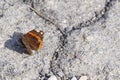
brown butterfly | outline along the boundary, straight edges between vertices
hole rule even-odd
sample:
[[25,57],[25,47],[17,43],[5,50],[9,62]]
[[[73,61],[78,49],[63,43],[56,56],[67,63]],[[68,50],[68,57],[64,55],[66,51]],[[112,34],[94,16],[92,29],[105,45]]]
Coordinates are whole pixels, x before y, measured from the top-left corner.
[[23,35],[23,34],[20,35],[20,39],[22,43],[26,48],[27,53],[30,55],[32,54],[32,50],[38,51],[38,50],[42,48],[44,44],[43,41],[44,32],[42,31],[37,32],[34,28],[33,30],[32,30],[27,33]]

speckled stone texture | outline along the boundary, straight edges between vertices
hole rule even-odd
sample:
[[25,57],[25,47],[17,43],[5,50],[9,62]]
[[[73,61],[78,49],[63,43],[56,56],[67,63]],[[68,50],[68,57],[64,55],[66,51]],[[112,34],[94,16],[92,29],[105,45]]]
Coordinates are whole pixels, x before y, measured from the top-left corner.
[[[120,0],[1,0],[0,3],[0,80],[49,80],[53,79],[62,80],[87,80],[85,79],[92,80],[120,80],[120,8]],[[43,30],[45,34],[43,39],[44,43],[44,47],[38,51],[34,51],[34,55],[30,56],[24,53],[25,48],[21,44],[19,41],[19,33],[26,33],[33,29],[38,30]],[[30,6],[34,8],[38,11],[41,12],[48,18],[56,24],[57,24],[64,34],[63,34],[52,24],[36,14],[34,11],[30,10]]]

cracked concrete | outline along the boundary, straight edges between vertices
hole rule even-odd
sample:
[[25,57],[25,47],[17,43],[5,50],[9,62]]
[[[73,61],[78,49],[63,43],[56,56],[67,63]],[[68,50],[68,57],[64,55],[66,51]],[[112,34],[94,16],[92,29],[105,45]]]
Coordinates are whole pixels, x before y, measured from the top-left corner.
[[[120,78],[120,21],[120,8],[119,10],[120,4],[120,0],[90,0],[92,1],[86,0],[45,0],[25,0],[21,1],[17,0],[11,0],[9,1],[5,0],[1,0],[0,5],[0,79],[3,80],[46,80],[51,79],[52,76],[56,76],[57,80],[70,80],[74,79],[81,80],[83,76],[87,76],[88,80],[119,80]],[[45,34],[44,39],[44,46],[40,51],[34,52],[33,56],[26,55],[22,50],[24,50],[19,41],[18,42],[19,34],[17,33],[26,33],[32,29],[36,29],[38,31],[43,30]],[[32,11],[30,10],[29,6],[31,6],[37,10],[44,13],[48,17],[56,24],[59,24],[60,29],[65,33],[63,35],[55,26],[44,19],[40,17]]]

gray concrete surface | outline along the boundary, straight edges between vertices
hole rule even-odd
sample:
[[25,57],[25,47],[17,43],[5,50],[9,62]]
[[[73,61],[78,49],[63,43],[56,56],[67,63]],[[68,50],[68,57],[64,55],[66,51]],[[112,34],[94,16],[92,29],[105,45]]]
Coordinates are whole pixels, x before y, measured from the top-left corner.
[[[85,79],[92,80],[120,80],[120,8],[120,0],[1,0],[0,3],[0,80],[52,80],[50,79],[59,80],[87,80]],[[37,51],[31,56],[24,53],[25,48],[21,44],[18,39],[19,39],[19,33],[26,33],[32,29],[36,29],[37,31],[42,30],[45,32],[44,39],[44,46],[41,50]],[[60,29],[65,33],[63,34],[53,25],[48,22],[44,19],[39,16],[29,9],[29,6],[35,7],[34,8],[39,11],[42,12],[48,17],[55,23],[60,25]]]

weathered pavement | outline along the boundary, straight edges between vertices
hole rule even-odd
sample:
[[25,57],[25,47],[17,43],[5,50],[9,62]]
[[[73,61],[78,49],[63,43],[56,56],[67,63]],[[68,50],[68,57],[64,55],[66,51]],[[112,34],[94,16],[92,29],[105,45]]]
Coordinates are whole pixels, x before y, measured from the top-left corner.
[[[87,76],[88,80],[120,80],[120,17],[120,1],[118,0],[61,0],[22,0],[24,1],[16,0],[1,0],[0,5],[0,79],[3,80],[50,80],[50,76],[55,76],[59,80],[83,80],[81,76]],[[45,31],[44,42],[44,46],[42,49],[30,56],[23,53],[24,48],[21,45],[18,40],[18,33],[26,33],[32,29],[41,30]],[[31,2],[34,8],[39,11],[44,13],[48,17],[55,23],[59,25],[64,34],[63,34],[53,25],[44,19],[35,14],[35,13],[28,8],[31,6]]]

